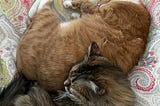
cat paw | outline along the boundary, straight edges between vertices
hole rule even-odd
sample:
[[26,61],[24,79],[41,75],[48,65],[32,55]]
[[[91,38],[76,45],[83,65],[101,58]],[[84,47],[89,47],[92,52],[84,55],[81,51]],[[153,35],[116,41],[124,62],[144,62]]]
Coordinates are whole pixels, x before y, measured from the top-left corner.
[[72,13],[71,15],[71,19],[76,19],[80,18],[81,14],[80,16],[80,13]]
[[66,0],[63,2],[63,6],[66,8],[68,8],[72,7],[72,1],[70,0]]

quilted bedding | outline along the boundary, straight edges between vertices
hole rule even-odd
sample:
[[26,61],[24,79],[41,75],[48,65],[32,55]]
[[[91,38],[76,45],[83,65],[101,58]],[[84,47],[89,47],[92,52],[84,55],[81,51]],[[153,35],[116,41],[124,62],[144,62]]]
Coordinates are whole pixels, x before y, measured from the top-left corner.
[[[152,22],[150,28],[147,47],[145,52],[138,64],[132,71],[129,75],[129,81],[130,79],[132,89],[134,90],[137,96],[136,103],[135,101],[135,106],[159,106],[160,102],[160,0],[144,0],[143,3],[144,4],[151,15]],[[16,75],[15,59],[16,55],[16,48],[19,40],[26,28],[28,23],[28,11],[34,1],[35,0],[0,0],[0,91],[5,87],[13,80]],[[64,14],[64,10],[61,7],[61,6],[58,1],[55,5],[58,9],[60,11]]]

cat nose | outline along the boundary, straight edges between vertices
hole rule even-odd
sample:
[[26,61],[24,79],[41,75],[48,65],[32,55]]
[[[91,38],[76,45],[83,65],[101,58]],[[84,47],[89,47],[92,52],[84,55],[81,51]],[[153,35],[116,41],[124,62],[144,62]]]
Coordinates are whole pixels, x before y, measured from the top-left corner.
[[64,86],[69,86],[71,82],[70,81],[68,78],[66,81],[65,79]]

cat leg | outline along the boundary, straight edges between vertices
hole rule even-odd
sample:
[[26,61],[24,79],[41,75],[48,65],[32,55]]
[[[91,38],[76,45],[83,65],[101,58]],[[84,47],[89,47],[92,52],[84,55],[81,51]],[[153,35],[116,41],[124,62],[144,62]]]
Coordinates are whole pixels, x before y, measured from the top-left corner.
[[75,1],[69,0],[64,0],[63,4],[65,8],[79,9],[80,9],[81,5],[83,2],[87,2],[87,0],[73,0]]
[[[40,25],[44,26],[42,28],[47,26],[51,26],[49,27],[53,30],[52,31],[54,30],[52,29],[57,30],[58,25],[59,27],[60,21],[57,15],[52,9],[51,5],[53,2],[53,0],[46,0],[45,2],[41,2],[38,8],[38,12],[32,17],[32,22],[37,23],[40,28]],[[39,25],[39,22],[40,20],[44,23],[42,24]],[[41,0],[43,1],[45,0]]]
[[74,5],[72,5],[72,0],[64,0],[63,2],[63,6],[66,8],[70,8]]
[[42,9],[47,2],[50,2],[54,0],[36,0],[30,9],[28,14],[31,19],[35,13]]
[[92,14],[96,12],[97,12],[98,8],[96,4],[97,3],[93,3],[87,0],[78,0],[70,1],[72,0],[67,0],[63,2],[63,4],[65,8],[69,8],[79,10],[82,12],[80,13],[87,13]]
[[[34,13],[30,14],[31,19],[32,23],[34,20],[34,24],[36,21],[38,25],[39,21],[39,20],[44,21],[44,24],[46,24],[50,25],[54,27],[55,28],[52,28],[56,30],[57,26],[61,23],[60,22],[59,18],[58,18],[56,13],[52,10],[51,4],[53,3],[53,0],[38,0],[36,4],[34,5],[37,6],[37,11],[33,14]],[[41,25],[43,25],[42,23]],[[44,18],[45,17],[47,18]]]

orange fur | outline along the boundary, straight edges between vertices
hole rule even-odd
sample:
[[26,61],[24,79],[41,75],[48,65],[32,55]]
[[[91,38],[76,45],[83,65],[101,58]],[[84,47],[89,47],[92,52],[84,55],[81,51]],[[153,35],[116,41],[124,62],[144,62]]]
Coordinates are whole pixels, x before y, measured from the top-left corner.
[[[96,41],[100,47],[103,55],[107,58],[114,64],[119,66],[126,73],[132,69],[135,64],[137,64],[138,60],[143,53],[145,49],[146,40],[148,32],[149,26],[149,16],[147,12],[143,6],[127,2],[117,1],[115,2],[110,2],[101,8],[95,7],[94,11],[90,14],[83,14],[81,18],[71,21],[68,26],[60,27],[60,23],[57,16],[50,8],[49,4],[45,5],[44,8],[34,15],[32,19],[32,22],[23,37],[20,41],[19,46],[17,53],[17,66],[18,70],[24,74],[28,78],[33,80],[37,80],[39,84],[43,86],[48,90],[53,90],[62,89],[64,80],[67,78],[70,68],[75,64],[81,60],[87,51],[88,46],[92,41]],[[82,3],[83,7],[93,5],[88,5],[88,1],[84,3]]]

